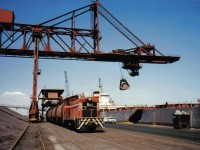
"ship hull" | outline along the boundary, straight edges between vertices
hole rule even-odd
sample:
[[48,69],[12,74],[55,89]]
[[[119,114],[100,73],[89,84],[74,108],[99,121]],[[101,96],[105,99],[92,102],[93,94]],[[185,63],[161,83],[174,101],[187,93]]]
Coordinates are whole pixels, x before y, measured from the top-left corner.
[[130,116],[135,113],[137,109],[132,109],[134,110],[128,110],[114,111],[102,111],[101,114],[102,117],[112,117],[116,119],[118,123],[119,122],[122,122],[129,121]]
[[149,124],[156,124],[169,125],[173,125],[173,115],[176,111],[177,110],[184,111],[190,114],[190,127],[193,128],[200,128],[200,107],[188,107],[186,108],[166,108],[148,109],[143,109],[141,112],[141,108],[139,112],[138,113],[138,109],[128,110],[115,111],[101,112],[101,115],[105,117],[112,117],[116,119],[119,122],[127,121],[134,122]]

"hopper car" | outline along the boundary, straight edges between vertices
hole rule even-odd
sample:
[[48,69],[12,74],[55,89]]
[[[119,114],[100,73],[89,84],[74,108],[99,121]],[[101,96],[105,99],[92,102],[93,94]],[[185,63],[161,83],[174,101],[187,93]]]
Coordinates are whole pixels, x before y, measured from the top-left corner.
[[100,117],[99,103],[99,99],[98,97],[94,95],[93,97],[88,97],[77,95],[76,95],[64,99],[63,102],[54,107],[49,109],[46,114],[46,118],[48,122],[50,122],[67,127],[71,129],[73,129],[77,131],[103,131],[104,128],[103,123],[104,125],[103,118]]

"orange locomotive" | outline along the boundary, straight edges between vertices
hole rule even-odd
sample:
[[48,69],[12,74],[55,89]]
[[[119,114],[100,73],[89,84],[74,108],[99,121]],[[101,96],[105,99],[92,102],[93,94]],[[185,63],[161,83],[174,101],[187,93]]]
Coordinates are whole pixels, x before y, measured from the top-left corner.
[[93,97],[88,97],[75,95],[65,99],[64,100],[61,104],[53,108],[50,108],[47,112],[46,116],[47,120],[48,121],[61,125],[67,126],[69,128],[74,129],[78,131],[103,131],[104,127],[103,126],[103,118],[100,117],[99,102],[99,97],[94,94]]

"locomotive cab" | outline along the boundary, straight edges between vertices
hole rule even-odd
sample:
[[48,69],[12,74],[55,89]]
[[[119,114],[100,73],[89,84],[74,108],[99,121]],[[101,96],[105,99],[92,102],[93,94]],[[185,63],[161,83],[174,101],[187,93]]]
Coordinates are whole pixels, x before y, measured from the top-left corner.
[[83,102],[83,108],[82,109],[83,113],[83,117],[97,117],[97,102],[87,101],[88,102]]
[[98,97],[87,97],[81,96],[83,97],[78,97],[68,98],[68,100],[67,105],[63,108],[65,108],[64,113],[64,121],[66,125],[70,128],[74,129],[77,131],[95,131],[99,130],[103,131],[104,127],[103,126],[103,118],[100,118],[100,112],[98,108],[99,102],[99,101]]
[[103,126],[103,118],[100,118],[99,102],[99,98],[97,97],[89,97],[74,95],[76,96],[72,96],[65,99],[62,104],[59,104],[55,107],[50,109],[47,113],[47,120],[54,123],[59,124],[61,124],[71,129],[73,129],[77,131],[103,131],[104,127]]

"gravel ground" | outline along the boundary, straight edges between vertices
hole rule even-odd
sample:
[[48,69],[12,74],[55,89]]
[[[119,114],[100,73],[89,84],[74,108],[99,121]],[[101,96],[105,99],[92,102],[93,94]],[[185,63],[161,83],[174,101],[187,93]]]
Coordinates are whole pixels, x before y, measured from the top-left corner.
[[28,124],[27,120],[28,120],[26,116],[23,116],[5,107],[0,106],[0,141],[0,149],[2,150],[6,150],[10,149],[15,142],[16,138],[18,138],[21,134]]
[[108,128],[105,129],[105,132],[83,133],[77,133],[68,129],[46,122],[38,124],[40,127],[46,149],[51,150],[93,150],[91,149],[98,150],[147,150],[145,149],[152,150],[200,150],[200,143],[196,141],[187,140],[166,136],[150,133],[146,133],[142,132],[125,130],[120,129]]

